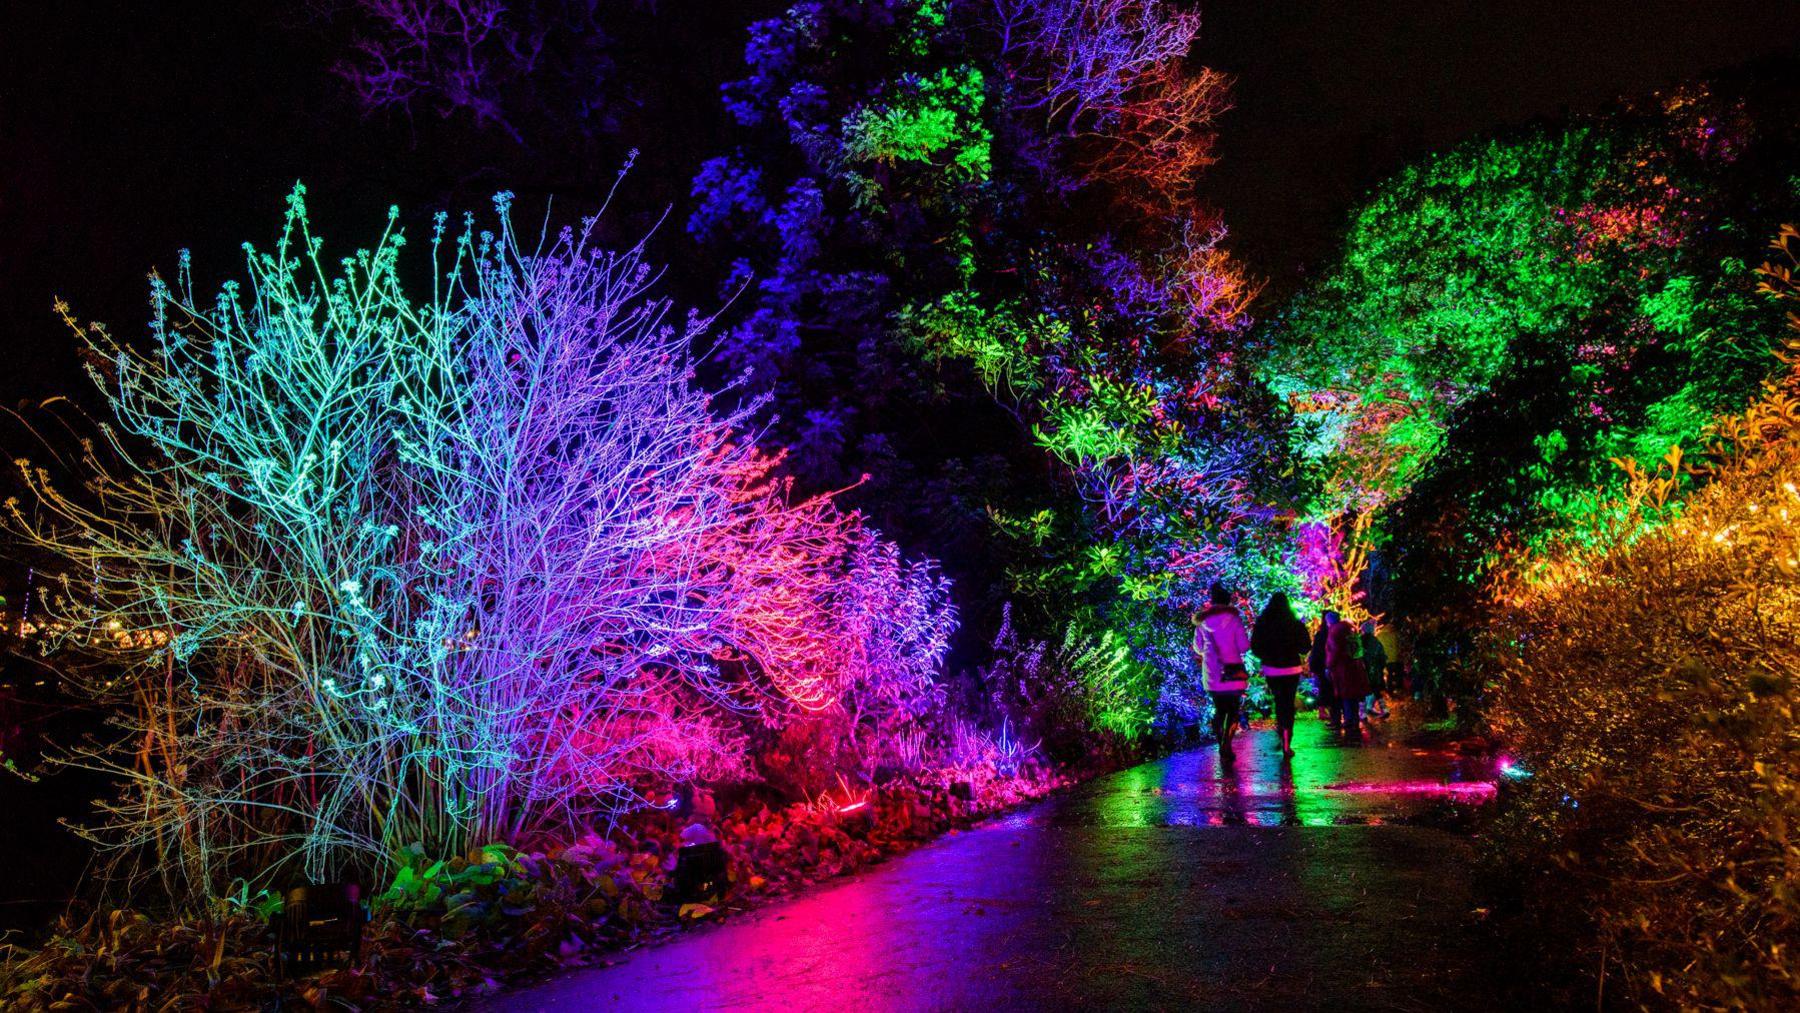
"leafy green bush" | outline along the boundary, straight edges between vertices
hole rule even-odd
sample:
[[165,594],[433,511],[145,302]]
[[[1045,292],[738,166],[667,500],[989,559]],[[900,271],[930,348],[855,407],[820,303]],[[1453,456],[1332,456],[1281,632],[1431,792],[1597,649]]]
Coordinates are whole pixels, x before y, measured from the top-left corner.
[[429,914],[437,916],[442,927],[448,934],[457,934],[473,926],[500,917],[517,918],[532,911],[538,880],[531,876],[518,851],[503,843],[489,843],[457,858],[430,860],[421,844],[410,845],[403,853],[400,867],[388,889],[375,899],[376,905],[401,915]]

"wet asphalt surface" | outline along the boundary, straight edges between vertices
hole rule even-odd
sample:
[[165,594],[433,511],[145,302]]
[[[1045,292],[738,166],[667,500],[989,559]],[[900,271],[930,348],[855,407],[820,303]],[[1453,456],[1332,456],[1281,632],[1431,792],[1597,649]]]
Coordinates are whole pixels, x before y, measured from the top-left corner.
[[1214,750],[1189,751],[1094,781],[784,902],[625,956],[614,966],[580,971],[476,1005],[491,1011],[658,1010],[936,1010],[1050,1009],[1483,1010],[1496,1006],[1484,993],[1468,885],[1469,843],[1443,826],[1445,816],[1485,802],[1491,793],[1492,761],[1383,745],[1336,746],[1314,720],[1302,716],[1294,762],[1282,764],[1269,730],[1240,737],[1237,763],[1221,766]]

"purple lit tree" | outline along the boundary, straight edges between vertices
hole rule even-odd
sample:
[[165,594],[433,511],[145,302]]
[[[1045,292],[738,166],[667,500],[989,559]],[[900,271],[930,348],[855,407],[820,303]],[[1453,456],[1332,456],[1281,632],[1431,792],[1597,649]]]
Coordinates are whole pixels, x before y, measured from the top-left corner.
[[617,8],[647,6],[586,0],[515,3],[508,0],[312,0],[323,20],[344,26],[351,33],[351,54],[334,67],[365,112],[396,112],[408,117],[427,112],[444,119],[467,116],[478,126],[501,130],[515,142],[522,142],[521,124],[548,115],[562,128],[588,135],[609,130],[613,103],[618,101],[609,17]]

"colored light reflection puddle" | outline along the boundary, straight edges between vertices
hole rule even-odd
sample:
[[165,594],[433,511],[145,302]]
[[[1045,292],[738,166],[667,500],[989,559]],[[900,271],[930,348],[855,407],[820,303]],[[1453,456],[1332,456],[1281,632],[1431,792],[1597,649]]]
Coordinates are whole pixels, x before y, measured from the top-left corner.
[[1215,811],[1206,813],[1199,819],[1170,819],[1167,825],[1182,826],[1227,827],[1232,826],[1272,827],[1379,826],[1387,822],[1382,816],[1361,814],[1316,812],[1300,813],[1277,809],[1242,811]]
[[1025,817],[1022,813],[997,821],[1003,827],[1071,825],[1220,827],[1225,826],[1301,827],[1370,826],[1428,818],[1440,804],[1477,805],[1493,797],[1505,757],[1472,756],[1449,750],[1390,746],[1375,738],[1363,745],[1342,745],[1316,722],[1305,722],[1295,731],[1296,757],[1282,761],[1272,731],[1261,730],[1240,739],[1235,763],[1223,763],[1214,749],[1191,750],[1092,782]]

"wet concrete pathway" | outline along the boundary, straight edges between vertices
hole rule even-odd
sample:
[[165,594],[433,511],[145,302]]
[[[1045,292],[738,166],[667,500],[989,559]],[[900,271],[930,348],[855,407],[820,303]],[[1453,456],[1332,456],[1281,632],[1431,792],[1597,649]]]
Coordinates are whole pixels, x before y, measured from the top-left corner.
[[1187,752],[1103,778],[788,901],[637,953],[615,966],[578,972],[480,1006],[495,1011],[760,1009],[869,1010],[1099,1008],[1426,1010],[1489,1008],[1473,971],[1479,956],[1469,928],[1468,841],[1433,824],[1445,808],[1480,804],[1492,792],[1489,762],[1372,743],[1359,748],[1331,745],[1318,723],[1302,718],[1296,759],[1281,764],[1271,731],[1240,738],[1237,763],[1222,768],[1212,750]]

